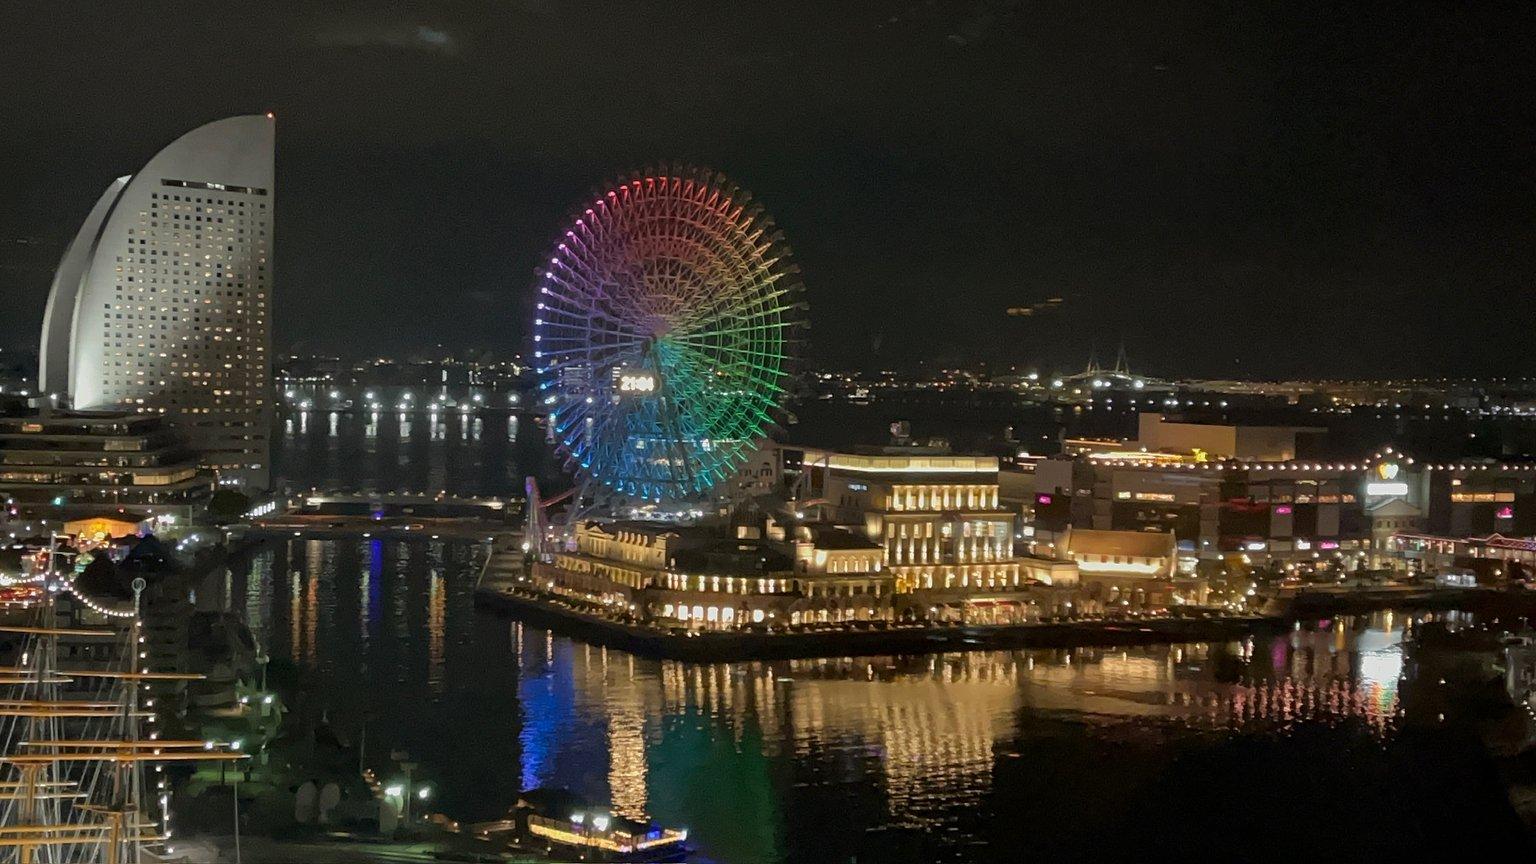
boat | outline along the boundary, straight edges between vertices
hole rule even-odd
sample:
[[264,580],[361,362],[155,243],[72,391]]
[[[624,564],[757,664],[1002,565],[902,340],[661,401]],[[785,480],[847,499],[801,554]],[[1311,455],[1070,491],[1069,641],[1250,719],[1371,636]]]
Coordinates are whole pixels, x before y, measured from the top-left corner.
[[651,821],[632,819],[592,805],[573,793],[562,789],[536,789],[523,794],[505,819],[473,826],[469,829],[486,840],[506,835],[509,847],[519,852],[541,854],[558,861],[635,862],[685,862],[692,850],[687,844],[688,830],[662,827]]

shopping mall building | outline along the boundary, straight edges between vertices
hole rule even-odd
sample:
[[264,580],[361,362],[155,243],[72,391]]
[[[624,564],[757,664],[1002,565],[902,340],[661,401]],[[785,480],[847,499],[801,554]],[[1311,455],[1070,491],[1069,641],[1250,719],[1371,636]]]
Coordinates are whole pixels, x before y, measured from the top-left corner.
[[[1216,438],[1206,424],[1161,423],[1156,439],[1143,421],[1141,441],[1103,442],[1071,441],[1061,456],[1025,461],[1003,476],[1004,495],[1024,509],[1027,538],[1033,553],[1051,557],[1070,528],[1172,533],[1183,561],[1245,555],[1250,563],[1301,563],[1331,559],[1348,567],[1411,569],[1444,565],[1458,554],[1504,555],[1501,545],[1473,541],[1536,535],[1536,464],[1490,461],[1422,462],[1389,446],[1350,461],[1297,458],[1293,438],[1314,430],[1273,428],[1248,440],[1263,443],[1244,451],[1241,434],[1226,438],[1230,452],[1194,446],[1193,440],[1210,446]],[[1187,438],[1179,435],[1178,425],[1197,427]],[[1457,542],[1460,553],[1435,554]]]

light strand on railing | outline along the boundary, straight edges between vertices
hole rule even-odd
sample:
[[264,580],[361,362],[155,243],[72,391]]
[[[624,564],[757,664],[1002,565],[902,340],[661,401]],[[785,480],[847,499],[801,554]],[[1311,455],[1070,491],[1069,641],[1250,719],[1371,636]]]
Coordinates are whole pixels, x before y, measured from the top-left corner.
[[65,589],[75,598],[92,610],[109,617],[120,618],[132,618],[136,613],[132,610],[117,610],[108,608],[98,603],[76,590],[71,585]]

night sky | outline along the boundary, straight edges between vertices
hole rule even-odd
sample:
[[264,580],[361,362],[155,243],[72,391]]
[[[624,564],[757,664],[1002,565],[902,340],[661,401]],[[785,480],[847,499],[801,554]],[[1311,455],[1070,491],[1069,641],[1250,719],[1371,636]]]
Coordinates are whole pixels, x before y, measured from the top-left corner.
[[[1536,308],[1536,3],[1287,2],[724,0],[602,3],[550,0],[365,6],[328,3],[176,4],[0,2],[0,343],[35,346],[51,270],[90,206],[113,177],[132,172],[182,131],[224,115],[275,110],[278,119],[277,350],[396,354],[433,348],[520,351],[533,268],[569,208],[605,179],[658,160],[711,165],[753,191],[777,218],[801,262],[812,308],[811,361],[875,367],[915,360],[1032,360],[1076,370],[1094,346],[1109,361],[1122,340],[1137,371],[1163,375],[1376,376],[1403,374],[1536,374],[1530,334]],[[1004,309],[1061,296],[1061,309],[1042,318],[1006,319]]]

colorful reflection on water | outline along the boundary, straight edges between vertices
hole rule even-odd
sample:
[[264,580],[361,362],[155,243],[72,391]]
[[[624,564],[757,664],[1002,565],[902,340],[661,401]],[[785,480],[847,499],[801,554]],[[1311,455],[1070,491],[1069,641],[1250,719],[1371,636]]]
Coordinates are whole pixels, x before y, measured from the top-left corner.
[[[297,664],[306,683],[296,713],[325,711],[335,727],[349,735],[367,719],[370,749],[406,748],[440,790],[441,809],[465,820],[498,816],[525,786],[565,786],[629,814],[688,828],[707,857],[728,862],[1010,860],[1020,844],[1061,858],[1096,851],[1113,858],[1118,831],[1097,839],[1100,819],[1139,824],[1153,813],[1182,813],[1179,800],[1200,801],[1197,822],[1271,830],[1306,845],[1319,828],[1298,829],[1295,812],[1374,812],[1353,797],[1401,795],[1394,753],[1424,746],[1401,707],[1405,636],[1424,616],[1389,612],[1298,624],[1295,629],[1237,642],[1106,649],[1042,650],[704,665],[649,660],[576,642],[473,609],[471,594],[481,552],[463,544],[375,541],[292,540],[273,544],[232,577],[231,603],[246,610],[273,657]],[[1400,836],[1404,850],[1429,848],[1409,830],[1418,816],[1402,813]],[[1434,771],[1474,771],[1478,755],[1470,750],[1464,759]],[[1436,738],[1431,760],[1462,752]],[[1342,764],[1367,767],[1334,777]],[[1231,787],[1230,802],[1209,791]]]

